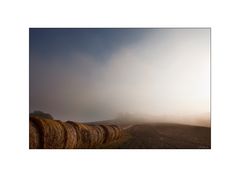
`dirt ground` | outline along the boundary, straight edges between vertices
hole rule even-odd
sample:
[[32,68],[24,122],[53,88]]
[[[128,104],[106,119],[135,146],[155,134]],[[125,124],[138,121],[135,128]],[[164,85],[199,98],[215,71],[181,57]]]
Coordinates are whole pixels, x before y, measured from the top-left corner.
[[99,148],[108,149],[211,149],[211,128],[205,127],[186,125],[177,124],[157,123],[153,124],[146,124],[130,125],[125,128],[123,134],[122,138],[109,144],[105,145]]

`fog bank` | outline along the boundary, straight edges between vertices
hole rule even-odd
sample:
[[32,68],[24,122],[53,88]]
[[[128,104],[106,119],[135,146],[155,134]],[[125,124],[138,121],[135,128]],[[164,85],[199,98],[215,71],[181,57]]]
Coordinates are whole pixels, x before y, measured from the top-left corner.
[[[143,31],[136,38],[132,39],[127,38],[122,41],[113,37],[112,48],[105,46],[107,33],[101,34],[93,37],[94,31],[89,33],[89,39],[76,41],[82,43],[87,43],[90,49],[82,51],[77,47],[73,51],[66,47],[72,39],[62,39],[59,51],[64,50],[64,54],[54,50],[46,55],[41,54],[40,50],[31,50],[31,42],[30,46],[30,113],[34,110],[41,110],[49,113],[58,119],[63,120],[70,120],[87,122],[104,120],[117,118],[119,114],[129,113],[135,115],[150,115],[156,118],[163,116],[170,120],[172,114],[172,117],[179,117],[193,115],[200,115],[210,112],[210,29],[175,29],[149,30]],[[91,52],[91,46],[97,48],[101,48],[101,55],[96,53]],[[34,40],[37,34],[33,33],[30,37]],[[63,38],[64,34],[59,33],[59,39]],[[46,43],[54,39],[46,38]],[[38,48],[42,48],[38,42]],[[117,44],[121,41],[121,45]],[[134,29],[138,33],[137,29]]]

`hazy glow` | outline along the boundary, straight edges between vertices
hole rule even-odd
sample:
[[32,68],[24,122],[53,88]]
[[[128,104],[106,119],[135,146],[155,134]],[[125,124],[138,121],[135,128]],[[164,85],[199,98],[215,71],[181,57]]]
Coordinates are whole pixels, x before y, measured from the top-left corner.
[[30,89],[30,111],[35,110],[42,110],[51,113],[61,119],[70,119],[82,121],[88,121],[109,119],[114,118],[120,113],[128,113],[158,116],[165,115],[195,115],[210,112],[210,29],[185,29],[165,30],[156,30],[146,34],[142,39],[127,45],[121,46],[115,51],[105,61],[100,61],[93,56],[76,51],[72,52],[68,62],[61,56],[52,56],[51,60],[43,60],[39,59],[34,62],[34,69],[30,73],[30,82],[32,82]]

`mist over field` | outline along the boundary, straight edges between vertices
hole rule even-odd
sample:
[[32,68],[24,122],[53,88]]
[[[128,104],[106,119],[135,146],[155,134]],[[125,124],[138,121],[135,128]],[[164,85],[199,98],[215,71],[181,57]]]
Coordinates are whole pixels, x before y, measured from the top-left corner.
[[124,117],[123,115],[128,115],[135,119],[142,118],[151,121],[171,121],[187,123],[196,122],[204,125],[210,118],[210,29],[30,29],[30,112],[37,110],[41,110],[49,113],[58,119],[63,120],[71,120],[83,122],[99,121]]

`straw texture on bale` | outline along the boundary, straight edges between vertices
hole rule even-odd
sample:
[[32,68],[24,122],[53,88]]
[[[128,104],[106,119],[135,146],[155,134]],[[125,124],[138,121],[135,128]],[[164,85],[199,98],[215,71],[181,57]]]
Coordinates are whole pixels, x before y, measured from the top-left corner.
[[65,143],[64,148],[69,149],[73,149],[77,148],[77,133],[75,129],[72,124],[70,124],[66,122],[65,123],[60,121],[58,121],[63,127],[65,132],[65,136],[64,138],[65,140],[64,145]]
[[98,125],[94,125],[94,128],[96,132],[97,136],[97,144],[103,144],[105,135],[105,131],[102,127]]
[[90,133],[91,129],[90,130],[89,126],[83,124],[70,121],[66,122],[70,124],[75,128],[75,129],[77,133],[77,148],[89,148],[91,145],[91,131]]
[[104,130],[105,131],[104,142],[102,143],[107,143],[113,140],[114,140],[115,132],[113,128],[111,126],[107,125],[100,125]]
[[101,144],[105,143],[105,140],[107,133],[104,128],[100,125],[92,125],[94,126],[90,126],[91,130],[90,133],[91,131],[91,147],[95,147]]
[[91,148],[95,147],[98,143],[97,144],[98,140],[98,137],[99,139],[97,131],[93,126],[87,126],[89,130],[90,134],[90,141],[89,148]]
[[30,121],[29,124],[29,148],[32,149],[37,149],[42,147],[42,144],[39,143],[41,143],[40,138],[40,134],[38,128],[34,123],[35,122]]
[[114,139],[119,139],[121,136],[122,129],[118,126],[116,125],[111,125],[115,131],[115,135]]
[[30,121],[34,122],[38,127],[41,130],[39,131],[41,134],[41,141],[43,146],[42,147],[42,148],[47,149],[53,149],[51,148],[57,149],[61,148],[60,149],[64,148],[65,144],[65,131],[62,125],[57,121],[49,119],[44,119],[32,117],[30,117]]
[[90,148],[91,146],[91,128],[89,126],[82,124],[78,124],[79,128],[80,126],[80,131],[82,136],[82,140],[83,148]]
[[114,131],[113,138],[114,139],[118,139],[120,136],[120,132],[121,132],[120,128],[116,125],[109,125],[113,130]]

